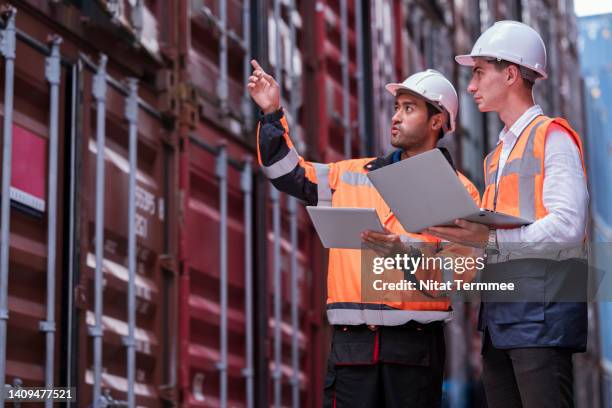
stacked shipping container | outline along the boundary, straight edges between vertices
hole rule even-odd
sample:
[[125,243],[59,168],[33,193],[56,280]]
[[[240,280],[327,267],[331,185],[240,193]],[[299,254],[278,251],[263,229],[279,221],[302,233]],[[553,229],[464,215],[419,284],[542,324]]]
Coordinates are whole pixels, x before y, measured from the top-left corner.
[[[309,35],[304,37],[305,59],[305,105],[314,108],[304,111],[305,132],[312,137],[308,153],[319,161],[328,162],[364,155],[370,150],[370,142],[367,137],[365,110],[367,105],[365,91],[369,81],[365,74],[364,60],[368,51],[364,39],[369,31],[367,2],[342,0],[335,1],[303,2],[302,8]],[[362,104],[358,105],[359,95],[363,95]]]
[[301,205],[279,193],[266,182],[255,164],[253,110],[245,91],[245,80],[252,70],[249,63],[251,54],[268,68],[282,86],[283,103],[298,147],[303,151],[300,120],[302,56],[300,34],[302,3],[274,1],[268,8],[264,3],[232,1],[193,1],[180,8],[178,18],[184,31],[179,44],[179,88],[187,90],[187,98],[181,105],[196,112],[180,116],[179,131],[181,150],[180,168],[181,222],[179,257],[181,266],[180,321],[180,360],[179,387],[183,406],[250,406],[319,404],[317,393],[307,392],[321,387],[323,353],[319,345],[321,341],[323,263],[317,260],[322,255]]
[[[78,406],[91,403],[155,406],[179,401],[188,406],[255,403],[254,385],[260,402],[268,397],[268,364],[274,380],[276,403],[307,402],[317,395],[305,391],[320,386],[322,352],[306,354],[306,348],[316,351],[322,321],[321,262],[306,262],[321,256],[301,208],[268,188],[260,174],[252,175],[253,153],[251,106],[242,102],[243,73],[227,62],[239,53],[248,61],[248,12],[235,14],[243,5],[223,2],[222,9],[198,2],[165,4],[89,3],[80,6],[49,4],[37,11],[27,2],[18,5],[20,37],[15,79],[15,110],[5,109],[14,116],[14,157],[12,222],[8,303],[12,318],[8,320],[8,336],[1,338],[7,353],[6,382],[28,386],[47,384],[78,386]],[[48,136],[44,63],[49,50],[41,40],[56,29],[75,42],[65,41],[60,85],[61,94],[59,135],[59,209],[57,217],[45,215],[46,177],[53,168],[46,169]],[[45,363],[45,337],[37,325],[45,316],[45,269],[58,281],[55,289],[48,284],[58,303],[50,309],[57,314],[58,330],[53,332],[53,317],[42,326],[56,342]],[[298,109],[299,53],[283,53],[293,109]],[[290,16],[281,37],[286,50],[294,50],[300,17],[295,4],[276,11]],[[54,220],[58,226],[57,274],[47,266],[47,241],[44,228]],[[114,76],[138,76],[142,87],[134,92]],[[95,64],[84,52],[108,52]],[[274,277],[267,277],[268,259],[272,260]],[[221,87],[215,88],[213,78],[226,78]],[[274,319],[268,309],[274,293]],[[137,171],[130,167],[137,150]],[[251,279],[245,282],[244,269],[252,271]],[[216,148],[221,139],[228,143],[221,151]],[[180,365],[178,388],[176,381],[177,361]],[[208,41],[221,33],[218,44]],[[57,16],[61,27],[50,24]],[[181,147],[175,161],[175,146]],[[182,342],[177,356],[176,342]]]
[[[36,8],[28,3],[18,4],[16,16],[8,14],[3,36],[11,44],[11,24],[16,24],[15,76],[9,77],[9,50],[5,50],[5,101],[14,95],[14,109],[6,102],[3,116],[12,126],[11,223],[2,222],[11,235],[2,243],[11,249],[3,259],[8,262],[8,332],[1,342],[7,356],[3,382],[24,386],[76,386],[76,405],[111,404],[121,401],[133,406],[163,406],[174,399],[174,332],[168,325],[176,312],[176,265],[172,261],[174,250],[174,160],[172,132],[155,106],[159,96],[150,79],[160,65],[160,55],[141,46],[137,52],[113,43],[122,39],[126,11],[108,10],[103,3],[77,9],[73,6],[48,4]],[[111,58],[102,55],[96,64],[86,53],[110,52]],[[150,15],[149,10],[141,6],[130,11]],[[56,34],[48,47],[44,41],[49,34]],[[10,144],[11,134],[5,129],[4,140]],[[126,78],[140,76],[141,84]],[[113,17],[119,22],[107,28]],[[60,26],[51,17],[58,16]]]
[[602,406],[607,407],[612,405],[612,333],[611,329],[612,303],[608,302],[612,284],[609,275],[612,256],[610,245],[612,241],[612,213],[609,201],[612,196],[612,168],[611,164],[612,150],[612,138],[608,129],[611,114],[612,92],[612,14],[585,17],[579,18],[579,39],[581,59],[581,70],[585,83],[584,95],[587,133],[586,144],[589,157],[588,172],[591,189],[592,240],[595,265],[605,272],[600,287],[600,302],[593,309],[593,314],[598,316],[598,327],[594,327],[593,334],[594,341],[585,364],[584,377],[591,395],[584,395],[586,402],[594,397],[602,399],[597,401]]

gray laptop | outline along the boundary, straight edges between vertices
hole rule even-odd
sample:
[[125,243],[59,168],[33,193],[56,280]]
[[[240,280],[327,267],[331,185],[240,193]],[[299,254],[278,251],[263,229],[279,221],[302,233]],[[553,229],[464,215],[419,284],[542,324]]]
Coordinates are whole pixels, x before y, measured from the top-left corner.
[[306,209],[325,248],[362,249],[361,232],[368,230],[382,232],[383,228],[379,218],[374,208],[325,207],[323,206],[307,206]]
[[442,153],[437,148],[369,173],[368,177],[400,222],[407,232],[417,232],[432,226],[452,226],[455,219],[459,218],[499,228],[511,228],[529,224],[534,221],[479,208],[474,201]]

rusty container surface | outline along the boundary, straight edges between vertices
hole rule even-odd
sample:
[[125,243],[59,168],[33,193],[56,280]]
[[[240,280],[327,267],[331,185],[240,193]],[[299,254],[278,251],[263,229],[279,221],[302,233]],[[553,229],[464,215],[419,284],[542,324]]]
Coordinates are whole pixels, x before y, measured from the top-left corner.
[[[48,171],[49,125],[48,119],[49,105],[49,86],[45,79],[45,57],[21,41],[17,41],[14,86],[13,139],[11,178],[10,250],[9,255],[8,304],[9,313],[6,348],[6,383],[27,386],[44,386],[45,346],[45,333],[40,330],[39,323],[46,319],[47,255]],[[67,312],[60,307],[62,290],[61,257],[56,264],[57,291],[55,311],[58,319]],[[60,164],[58,178],[58,208],[62,209],[65,186],[61,181],[67,169]],[[69,103],[64,87],[60,93],[60,118]],[[57,212],[58,229],[57,234],[61,238],[64,218],[62,211]],[[64,163],[65,151],[59,148],[59,163]],[[66,70],[62,70],[61,80],[64,84],[68,76]],[[57,250],[59,254],[63,249],[63,242],[58,239]],[[60,119],[60,139],[66,124]],[[4,90],[4,65],[0,89]],[[59,329],[54,336],[56,342],[60,340]],[[56,368],[59,361],[57,352],[54,357]]]
[[[170,136],[158,119],[139,108],[138,134],[139,138],[136,204],[137,265],[136,290],[137,320],[136,331],[136,387],[139,403],[145,406],[162,406],[161,395],[169,384],[165,372],[173,357],[174,333],[175,273],[169,255],[171,229],[168,208],[173,192],[172,155],[165,142]],[[122,340],[127,334],[128,327],[126,312],[128,272],[126,260],[127,254],[127,241],[128,175],[127,126],[123,120],[124,96],[110,87],[107,95],[106,142],[105,152],[104,257],[102,266],[104,275],[103,330],[103,388],[109,389],[113,398],[124,401],[127,384],[125,376],[126,358],[125,347]],[[94,347],[86,329],[94,324],[93,301],[94,297],[93,282],[96,263],[94,242],[95,184],[97,146],[95,136],[95,108],[86,89],[82,107],[84,132],[90,136],[82,141],[86,160],[86,187],[83,192],[84,220],[83,267],[78,289],[83,296],[82,312],[79,327],[84,356],[80,361],[81,389],[85,401],[93,381],[91,351]],[[84,73],[84,84],[91,83],[92,74]]]
[[[270,184],[262,180],[255,150],[254,110],[244,111],[244,49],[237,39],[244,38],[242,1],[228,0],[227,5],[227,29],[233,33],[227,40],[227,98],[224,102],[219,92],[222,33],[217,26],[220,13],[218,1],[190,2],[182,12],[184,33],[179,48],[185,57],[185,69],[178,75],[183,102],[180,125],[181,152],[180,165],[180,195],[182,199],[179,259],[181,267],[180,312],[179,383],[181,402],[185,407],[248,406],[249,400],[256,406],[273,405],[275,362],[274,276],[275,244],[280,248],[282,314],[279,322],[281,350],[279,370],[282,406],[292,405],[292,380],[299,378],[299,401],[302,406],[319,406],[322,387],[324,329],[323,324],[323,289],[325,276],[320,245],[302,205],[297,205],[297,248],[291,242],[290,224],[292,219],[285,194],[280,199],[281,235],[274,235]],[[252,13],[259,13],[259,31],[268,22],[267,39],[251,39],[267,43],[268,54],[251,54],[274,75],[280,62],[283,105],[292,127],[292,137],[301,153],[307,155],[302,124],[303,108],[301,100],[302,36],[309,28],[298,26],[297,43],[291,43],[287,18],[289,11],[286,4],[282,6],[283,21],[276,26],[272,5],[251,1]],[[222,183],[227,185],[227,313],[224,317],[220,288],[224,281],[222,269]],[[296,256],[299,299],[297,332],[291,325],[291,254]],[[248,363],[245,351],[248,336],[247,321],[249,314],[253,321],[254,360],[252,368],[256,377],[252,395],[247,388]],[[253,267],[254,304],[245,310],[246,295],[245,266],[250,254]],[[246,197],[243,178],[245,166],[251,167],[252,197]],[[299,373],[294,373],[292,363],[292,338],[298,338]],[[274,32],[272,27],[281,27],[281,55],[278,59],[274,50]],[[227,171],[221,180],[219,169],[221,146],[228,158]],[[244,210],[248,199],[252,206],[253,224],[244,224]],[[226,367],[224,367],[222,328],[223,319],[227,319]],[[293,20],[300,24],[300,11],[305,2],[299,2]],[[294,46],[295,63],[291,69],[288,48]],[[227,399],[222,396],[222,376],[227,378]],[[246,248],[245,233],[252,236],[251,246]],[[291,112],[291,99],[297,108]]]
[[[45,382],[45,333],[38,328],[46,313],[47,265],[47,224],[49,104],[49,86],[45,79],[45,41],[49,34],[62,36],[59,111],[59,138],[55,314],[54,385],[77,387],[77,400],[70,406],[90,406],[93,401],[93,347],[89,329],[94,323],[94,301],[96,177],[96,154],[103,154],[105,163],[104,216],[102,376],[101,388],[108,401],[126,401],[128,388],[125,338],[128,334],[128,182],[130,171],[128,155],[128,123],[124,112],[127,94],[124,79],[131,76],[139,78],[137,139],[138,150],[135,200],[136,265],[135,384],[136,406],[158,407],[167,406],[176,398],[175,381],[177,290],[175,253],[176,243],[175,212],[176,172],[171,121],[157,110],[163,95],[158,74],[173,66],[163,61],[162,51],[149,43],[134,47],[138,40],[130,37],[129,24],[122,18],[123,29],[112,26],[112,17],[102,3],[88,3],[81,6],[24,1],[16,3],[18,36],[16,58],[12,186],[16,189],[11,216],[8,337],[6,384],[20,381],[22,386],[43,386]],[[99,53],[108,55],[106,106],[106,139],[104,152],[98,152],[96,145],[96,108],[92,95],[92,81]],[[151,35],[151,25],[162,28],[165,19],[156,20],[156,13],[167,15],[167,11],[157,4],[155,9],[144,8],[143,41],[155,38],[161,42],[161,34]]]
[[[215,173],[215,155],[192,143],[190,147],[188,206],[185,216],[184,261],[181,282],[181,340],[180,357],[181,389],[185,406],[219,406],[219,385],[217,364],[220,358],[219,321],[220,317],[219,294],[219,227],[218,188]],[[322,369],[312,352],[314,344],[321,340],[313,338],[320,324],[316,319],[315,312],[320,308],[321,296],[316,297],[317,286],[321,286],[322,276],[311,267],[312,244],[319,245],[314,240],[308,220],[304,211],[300,211],[299,222],[299,248],[293,249],[286,230],[280,239],[274,237],[269,227],[267,231],[268,259],[272,259],[273,242],[278,239],[282,247],[283,311],[282,333],[283,351],[282,367],[283,379],[283,404],[290,404],[290,388],[289,379],[292,373],[290,346],[292,336],[298,336],[302,371],[300,375],[303,401],[308,401],[317,391],[310,376],[311,371]],[[243,193],[240,188],[240,171],[230,167],[228,182],[228,243],[229,302],[228,315],[228,381],[229,389],[228,404],[234,406],[245,406],[246,394],[243,370],[246,364],[245,360],[244,257]],[[300,332],[294,333],[290,324],[289,253],[297,251],[300,288]],[[274,325],[270,310],[268,324],[271,333]],[[288,217],[285,212],[282,222],[288,226]],[[268,281],[272,282],[270,267]],[[271,287],[268,294],[272,296]]]
[[[324,317],[325,255],[301,203],[294,212],[285,194],[274,206],[270,187],[259,171],[254,146],[254,110],[244,94],[243,59],[245,48],[241,0],[227,0],[227,27],[233,32],[227,39],[226,97],[219,89],[220,32],[215,21],[220,12],[217,1],[167,2],[158,1],[57,3],[17,2],[17,27],[22,35],[17,44],[13,138],[13,185],[17,190],[11,215],[7,383],[21,382],[24,387],[45,384],[45,334],[39,326],[46,313],[47,212],[49,91],[44,75],[47,34],[63,36],[59,112],[59,151],[55,310],[54,384],[77,387],[77,400],[72,406],[91,406],[98,387],[107,403],[122,403],[129,399],[127,344],[130,327],[128,313],[128,187],[130,178],[125,77],[139,78],[135,228],[136,238],[135,406],[223,406],[220,396],[221,323],[221,184],[218,171],[219,146],[223,142],[230,162],[227,172],[227,280],[228,284],[226,386],[228,404],[245,407],[249,398],[288,406],[298,402],[303,406],[321,406],[327,329]],[[308,159],[336,159],[342,156],[342,134],[347,128],[351,135],[351,152],[359,152],[359,138],[353,128],[356,115],[337,117],[343,109],[342,68],[335,61],[341,48],[338,22],[331,21],[325,54],[330,66],[322,73],[329,109],[321,112],[304,104],[305,71],[311,67],[304,45],[311,28],[307,14],[316,13],[312,2],[296,1],[293,8],[281,1],[281,20],[275,19],[271,4],[250,2],[262,20],[250,29],[259,48],[248,51],[273,71],[280,71],[283,99],[296,147]],[[97,148],[98,109],[92,88],[101,52],[108,56],[104,124],[106,129],[103,151]],[[96,383],[94,353],[95,301],[102,295],[102,344],[101,381]],[[104,193],[103,255],[101,265],[96,265],[96,198]],[[254,392],[247,391],[246,344],[250,332],[253,342]],[[310,110],[337,135],[325,138],[306,125]],[[245,265],[250,258],[253,269],[253,308],[246,308]],[[350,111],[356,113],[355,66],[350,64]],[[105,182],[102,192],[96,191],[97,157],[103,157]],[[251,165],[252,196],[246,199],[244,168]],[[96,267],[102,269],[103,294],[95,293]],[[348,37],[350,58],[355,59],[353,22]],[[252,224],[243,220],[246,202],[252,204]],[[264,34],[262,21],[279,30],[278,42],[272,30]],[[329,16],[340,13],[337,3],[328,7]],[[297,328],[290,312],[297,302]],[[297,292],[290,284],[294,272],[297,277]],[[297,245],[292,239],[292,222],[296,227]],[[274,228],[276,214],[280,215],[280,230]],[[255,326],[247,331],[247,317]],[[251,243],[247,249],[245,239],[250,233]],[[280,315],[275,312],[279,294]],[[349,20],[355,19],[349,5]]]
[[[333,1],[303,2],[301,7],[309,35],[304,39],[305,49],[305,66],[306,76],[305,89],[307,104],[310,108],[305,114],[307,119],[306,132],[315,136],[311,142],[311,154],[323,162],[329,162],[356,157],[365,154],[364,150],[360,145],[360,139],[358,123],[358,104],[357,97],[359,84],[357,77],[357,43],[363,40],[356,31],[356,18],[355,1],[346,1],[346,38],[343,34],[342,0]],[[345,133],[349,134],[349,155],[346,157]],[[348,86],[344,86],[343,69],[348,70]],[[348,115],[344,110],[345,98],[348,94]],[[346,51],[342,52],[345,40]]]

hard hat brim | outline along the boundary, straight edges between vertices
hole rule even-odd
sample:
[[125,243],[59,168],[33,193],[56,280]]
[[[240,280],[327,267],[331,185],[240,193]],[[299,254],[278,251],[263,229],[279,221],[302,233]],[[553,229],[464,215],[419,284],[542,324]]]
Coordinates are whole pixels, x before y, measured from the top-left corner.
[[468,55],[461,55],[455,56],[455,61],[459,64],[465,66],[473,66],[475,63],[474,59],[471,55],[467,54]]
[[397,96],[398,91],[403,91],[430,103],[437,104],[438,102],[427,97],[423,95],[411,88],[406,86],[401,83],[390,83],[385,86],[386,90],[394,96]]
[[[461,55],[455,56],[455,61],[459,64],[463,66],[474,66],[475,62],[474,57],[481,57],[500,58],[500,56],[484,55],[474,55],[468,54],[466,55]],[[534,71],[540,76],[535,79],[538,80],[547,79],[548,77],[547,72],[541,69],[536,69],[525,65],[520,62],[511,60],[510,58],[501,58],[502,60],[510,62],[524,67],[530,69]]]
[[409,90],[408,88],[404,86],[400,83],[390,83],[385,86],[385,89],[394,96],[396,96],[397,91],[398,89],[402,89]]

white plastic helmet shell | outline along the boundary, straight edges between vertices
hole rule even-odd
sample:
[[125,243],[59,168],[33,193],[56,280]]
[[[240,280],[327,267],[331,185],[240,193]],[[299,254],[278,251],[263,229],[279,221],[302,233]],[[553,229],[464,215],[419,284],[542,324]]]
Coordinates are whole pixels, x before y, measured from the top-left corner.
[[458,108],[458,98],[456,90],[450,81],[438,71],[432,69],[428,69],[424,71],[416,73],[410,76],[401,83],[389,83],[384,87],[396,97],[398,90],[407,90],[422,97],[447,112],[449,116],[450,122],[444,131],[445,134],[452,133],[455,129],[456,119]]
[[459,55],[454,58],[461,65],[474,66],[474,57],[490,57],[508,61],[535,71],[541,76],[537,79],[547,79],[546,66],[547,61],[545,45],[540,35],[531,27],[523,23],[509,20],[497,22],[480,35],[473,47],[472,52],[468,55]]

